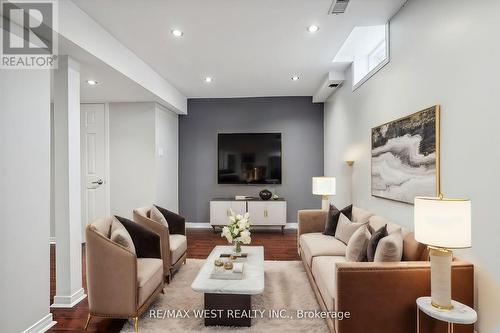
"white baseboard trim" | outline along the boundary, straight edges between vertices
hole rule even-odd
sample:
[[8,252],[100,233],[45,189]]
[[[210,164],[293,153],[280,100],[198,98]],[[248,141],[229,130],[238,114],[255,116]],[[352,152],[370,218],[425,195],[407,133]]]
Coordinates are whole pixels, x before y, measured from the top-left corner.
[[54,308],[71,308],[73,307],[87,297],[87,296],[84,292],[84,291],[83,287],[73,294],[69,296],[60,296],[58,295],[54,296],[54,303],[49,307]]
[[203,222],[186,222],[186,228],[191,229],[210,229],[212,228],[210,224],[211,223]]
[[56,321],[53,321],[53,316],[51,312],[44,317],[24,331],[21,333],[42,333],[47,331],[57,323]]
[[55,244],[56,242],[56,237],[49,237],[50,244]]
[[[186,222],[186,228],[189,229],[212,229],[212,226],[207,222]],[[285,225],[285,229],[291,229],[296,230],[298,225],[297,223],[288,223]],[[274,226],[251,226],[251,228],[260,229],[271,228]],[[280,226],[275,226],[278,227]]]

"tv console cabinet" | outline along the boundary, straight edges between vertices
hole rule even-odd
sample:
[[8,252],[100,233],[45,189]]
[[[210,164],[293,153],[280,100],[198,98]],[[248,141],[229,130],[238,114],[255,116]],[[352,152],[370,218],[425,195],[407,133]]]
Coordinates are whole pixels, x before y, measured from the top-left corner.
[[283,233],[286,222],[286,217],[287,205],[286,201],[282,198],[275,200],[262,200],[259,198],[254,198],[242,200],[237,200],[230,198],[215,198],[210,201],[210,223],[215,233],[216,227],[222,227],[228,224],[231,210],[232,210],[237,214],[243,215],[248,212],[250,216],[250,221],[251,227],[264,226],[280,226]]

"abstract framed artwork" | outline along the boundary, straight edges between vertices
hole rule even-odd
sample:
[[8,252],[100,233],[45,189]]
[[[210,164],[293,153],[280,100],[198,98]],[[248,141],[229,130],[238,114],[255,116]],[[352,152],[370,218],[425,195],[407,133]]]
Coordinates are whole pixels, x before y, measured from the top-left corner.
[[371,128],[371,190],[372,196],[413,204],[415,196],[437,196],[440,192],[440,106],[436,105],[402,118]]

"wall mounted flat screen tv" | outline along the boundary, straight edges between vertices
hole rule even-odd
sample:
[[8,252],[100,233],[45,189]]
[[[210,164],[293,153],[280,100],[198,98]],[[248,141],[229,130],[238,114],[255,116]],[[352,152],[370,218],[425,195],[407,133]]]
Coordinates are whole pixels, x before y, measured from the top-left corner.
[[218,136],[218,184],[282,184],[282,140],[281,133],[220,133]]

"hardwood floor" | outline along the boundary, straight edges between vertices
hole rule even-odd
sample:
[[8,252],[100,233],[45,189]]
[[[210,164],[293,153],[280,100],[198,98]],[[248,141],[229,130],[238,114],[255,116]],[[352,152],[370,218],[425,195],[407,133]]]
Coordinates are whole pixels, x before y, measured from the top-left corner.
[[[284,235],[278,230],[260,231],[252,231],[252,245],[262,245],[265,249],[265,260],[299,260],[296,244],[297,240],[296,235],[296,230],[285,230]],[[88,314],[88,300],[86,299],[73,308],[69,309],[50,309],[54,316],[54,320],[58,322],[49,332],[83,332],[83,328]],[[219,232],[215,233],[211,230],[205,229],[187,229],[188,249],[188,258],[192,258],[205,259],[211,251],[215,245],[227,245],[225,239],[221,237]],[[106,319],[93,318],[88,328],[87,332],[119,332],[124,324],[125,320]],[[55,246],[51,244],[50,259],[50,301],[52,305],[55,290]],[[85,263],[85,247],[83,247],[83,284],[85,289],[86,284]]]

